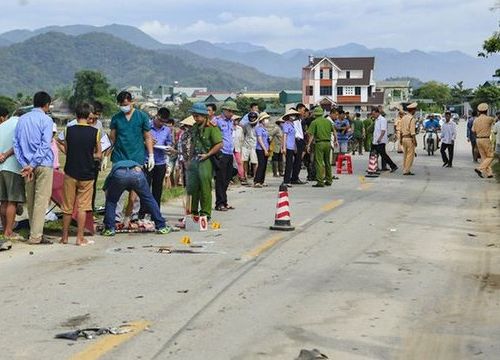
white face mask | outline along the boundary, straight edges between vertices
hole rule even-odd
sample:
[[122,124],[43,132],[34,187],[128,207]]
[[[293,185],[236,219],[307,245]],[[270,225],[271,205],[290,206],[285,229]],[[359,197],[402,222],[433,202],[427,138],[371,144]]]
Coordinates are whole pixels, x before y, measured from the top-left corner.
[[264,121],[263,119],[263,124],[266,125],[270,122],[268,121],[270,120],[266,119]]
[[120,110],[124,113],[129,113],[131,110],[131,105],[127,105],[125,106],[120,106]]

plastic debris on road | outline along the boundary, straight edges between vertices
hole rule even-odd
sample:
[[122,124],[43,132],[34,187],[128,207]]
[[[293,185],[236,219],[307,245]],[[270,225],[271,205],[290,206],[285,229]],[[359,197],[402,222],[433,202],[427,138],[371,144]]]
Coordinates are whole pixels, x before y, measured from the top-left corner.
[[119,335],[128,333],[133,330],[129,328],[125,325],[117,328],[92,328],[78,329],[73,331],[57,334],[55,336],[56,339],[63,339],[77,341],[80,337],[88,340],[93,339],[98,336],[105,335]]

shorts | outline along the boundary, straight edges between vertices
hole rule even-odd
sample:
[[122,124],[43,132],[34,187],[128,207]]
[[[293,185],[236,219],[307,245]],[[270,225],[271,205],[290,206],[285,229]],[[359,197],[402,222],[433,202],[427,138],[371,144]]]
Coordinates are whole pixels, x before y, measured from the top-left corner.
[[22,176],[16,173],[8,171],[0,171],[0,201],[4,201],[22,203],[26,202],[25,187],[25,182]]
[[241,156],[241,160],[245,162],[251,161],[249,162],[252,164],[257,164],[258,162],[256,151],[256,149],[249,149],[245,147],[242,148]]
[[79,211],[92,211],[92,206],[93,186],[94,180],[77,180],[67,175],[64,176],[63,191],[64,196],[62,204],[62,210],[64,214],[72,214],[75,206],[77,207]]

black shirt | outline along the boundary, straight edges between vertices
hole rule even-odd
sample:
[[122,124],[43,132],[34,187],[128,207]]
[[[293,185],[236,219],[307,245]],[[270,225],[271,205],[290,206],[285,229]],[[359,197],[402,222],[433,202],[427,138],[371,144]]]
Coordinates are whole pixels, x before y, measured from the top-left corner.
[[65,138],[66,142],[66,161],[64,171],[67,175],[77,180],[86,181],[95,179],[95,172],[94,153],[98,139],[98,130],[92,126],[77,124],[66,129],[66,134]]

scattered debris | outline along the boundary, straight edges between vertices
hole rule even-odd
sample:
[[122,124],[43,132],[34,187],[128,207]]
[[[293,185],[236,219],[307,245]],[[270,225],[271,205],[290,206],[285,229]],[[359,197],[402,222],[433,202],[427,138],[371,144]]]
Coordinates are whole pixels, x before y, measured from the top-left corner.
[[34,255],[34,253],[35,252],[31,251],[30,250],[29,255]]
[[137,296],[135,298],[137,299],[141,299],[145,297],[142,295]]
[[395,232],[398,230],[394,228],[392,228],[391,227],[390,232]]
[[473,222],[473,220],[471,219],[466,219],[467,222]]
[[79,329],[72,331],[64,333],[56,334],[55,337],[57,339],[64,339],[76,341],[80,338],[84,338],[88,340],[93,339],[98,336],[110,334],[113,335],[119,335],[131,332],[132,330],[126,326],[121,326],[117,328],[93,328]]
[[477,237],[477,235],[472,233],[468,233],[466,234],[470,237]]
[[302,349],[299,355],[296,359],[297,360],[307,360],[326,359],[330,359],[325,354],[321,353],[318,349],[314,349],[310,350]]
[[491,243],[487,244],[487,247],[496,247],[498,246],[494,243]]
[[136,248],[134,246],[130,246],[126,248],[130,250],[131,250]]
[[181,293],[185,294],[189,292],[189,290],[178,290],[177,293]]
[[185,236],[181,239],[181,243],[187,246],[191,244],[191,238],[189,236]]

